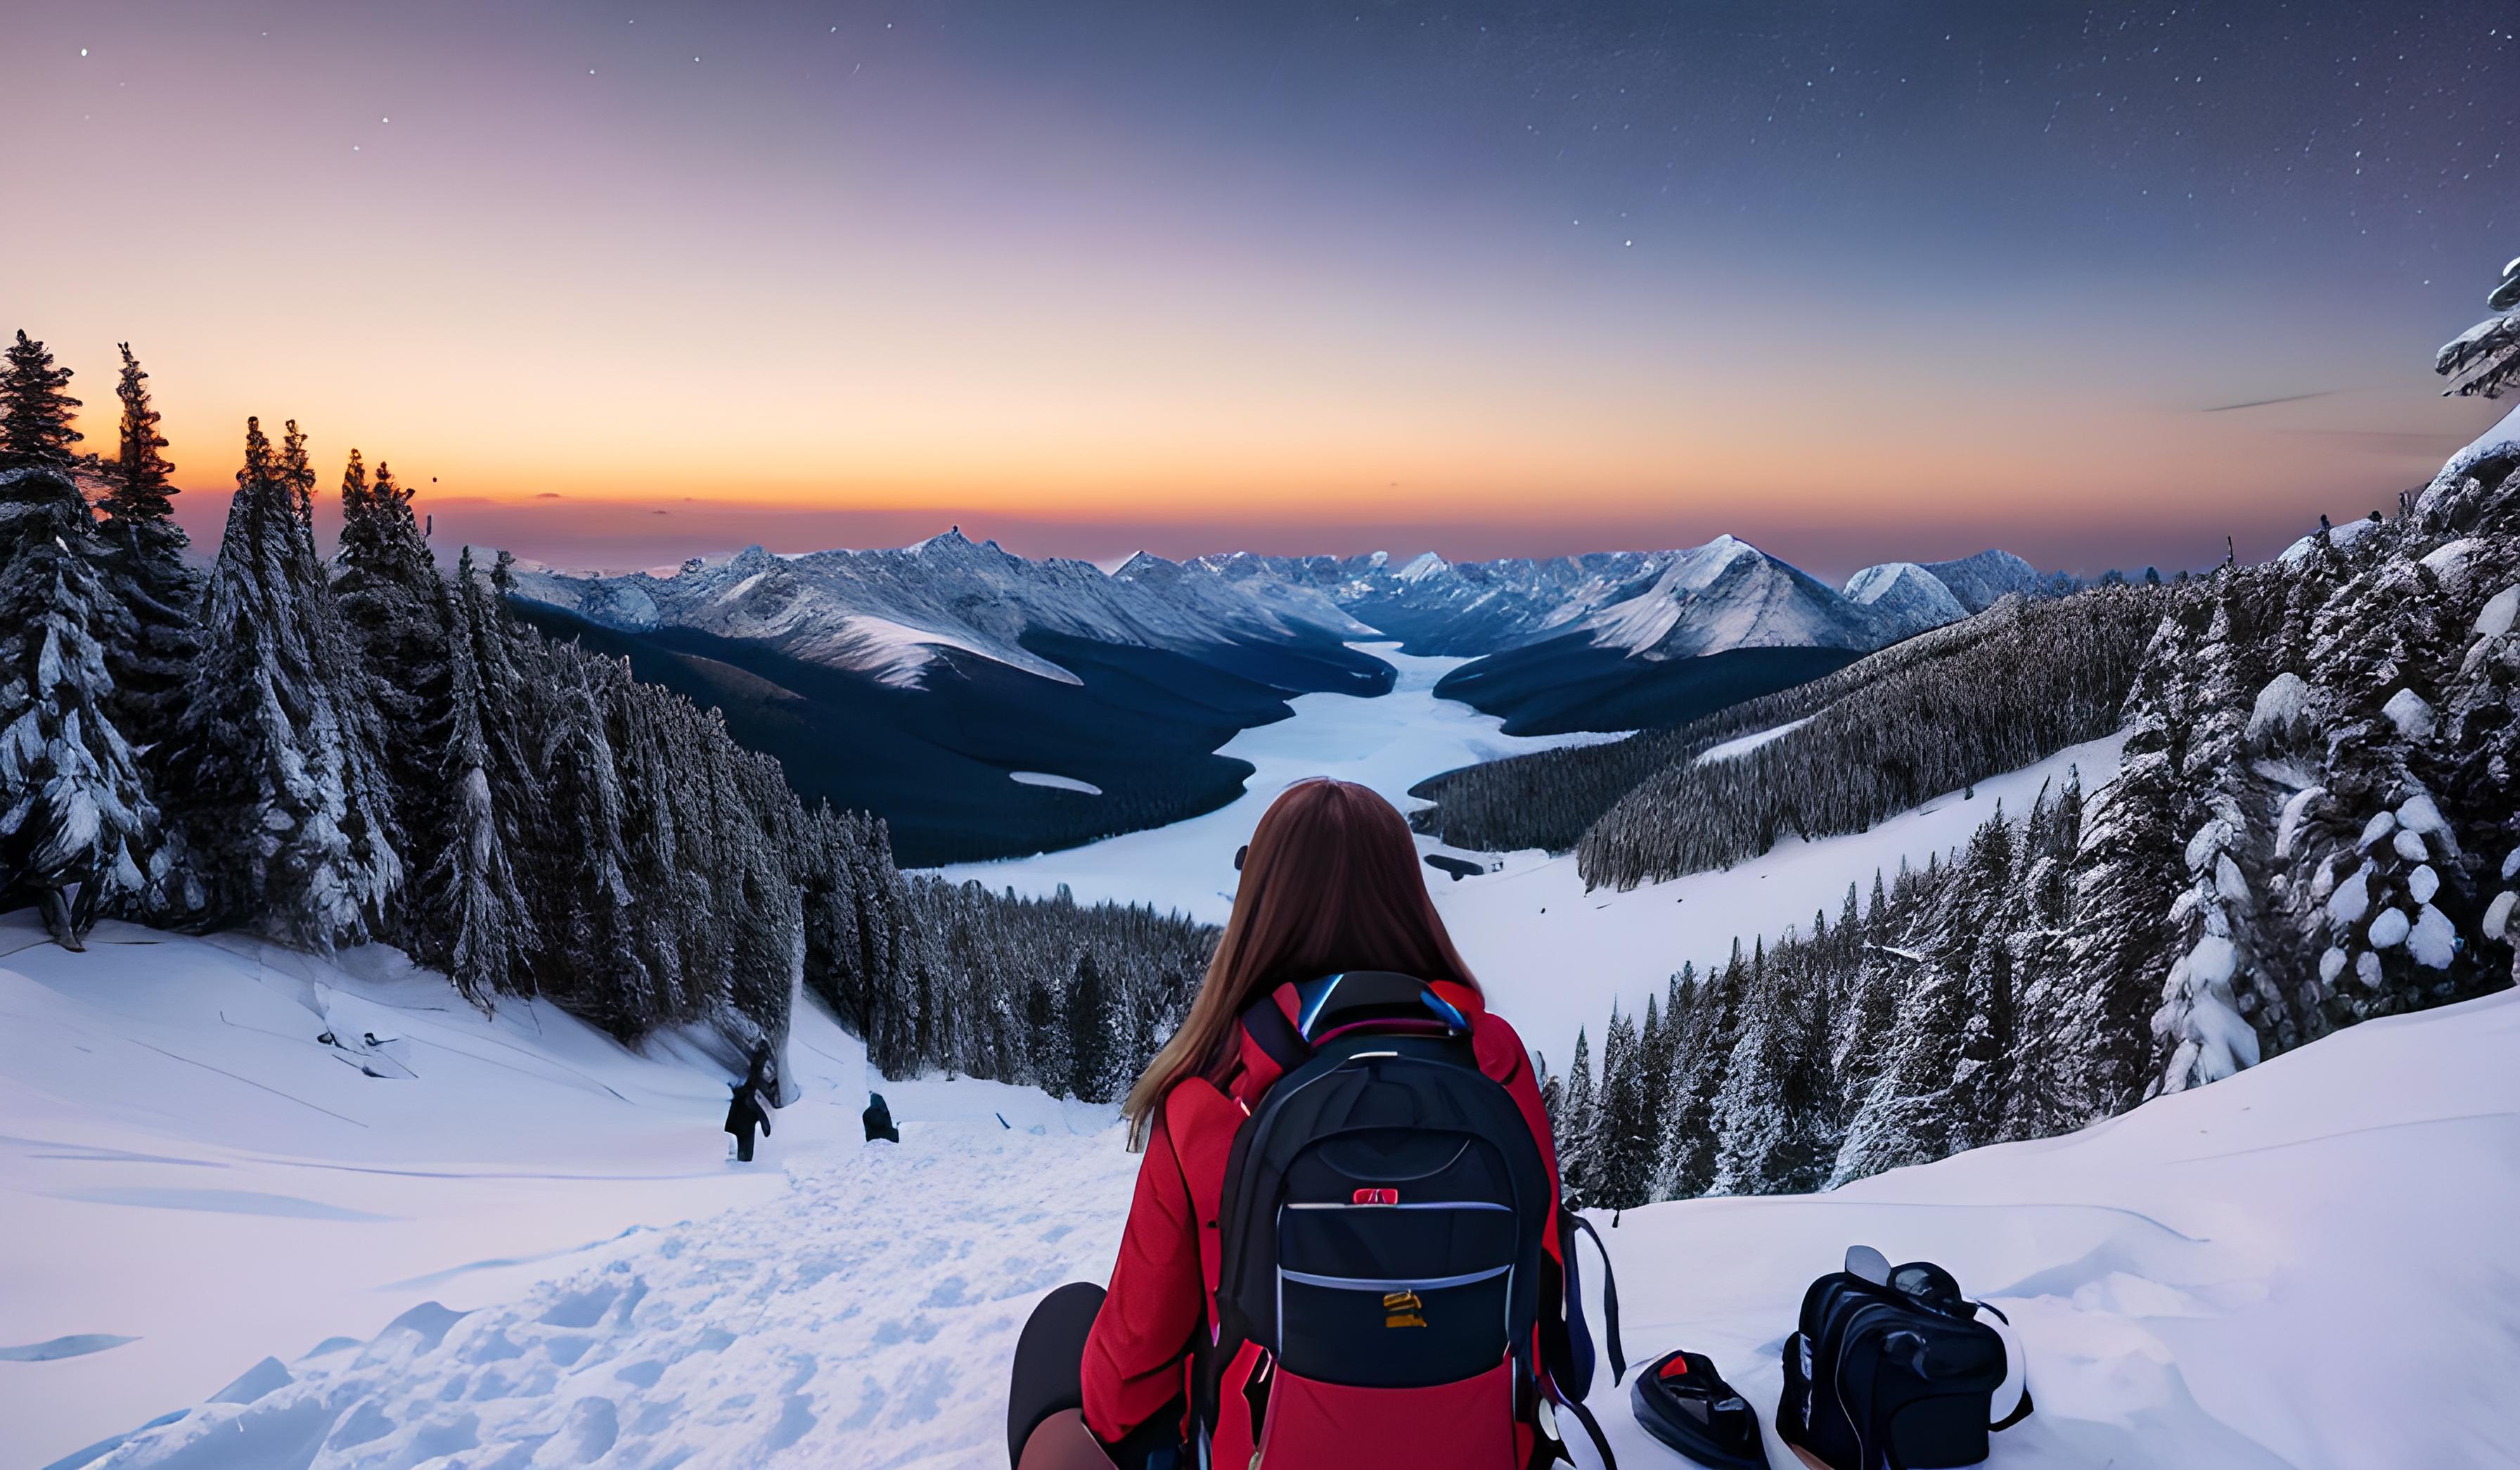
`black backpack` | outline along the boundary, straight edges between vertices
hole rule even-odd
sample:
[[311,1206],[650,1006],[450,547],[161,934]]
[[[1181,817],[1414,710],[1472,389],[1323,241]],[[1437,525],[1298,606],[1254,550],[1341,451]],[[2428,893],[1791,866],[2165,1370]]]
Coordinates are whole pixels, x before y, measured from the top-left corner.
[[1779,1435],[1836,1470],[1930,1470],[1980,1463],[1989,1455],[1989,1433],[2017,1423],[2033,1410],[2026,1381],[2017,1403],[2002,1419],[1991,1423],[1993,1398],[2007,1380],[2007,1343],[1978,1312],[2004,1319],[1997,1309],[1964,1299],[1950,1273],[1930,1263],[1913,1263],[1888,1270],[1884,1281],[1847,1270],[1821,1277],[1806,1291],[1797,1331],[1783,1348],[1784,1388],[1777,1418]]
[[[1468,1019],[1414,976],[1353,971],[1298,985],[1294,1021],[1265,998],[1242,1018],[1251,1039],[1286,1068],[1235,1135],[1222,1185],[1215,1336],[1202,1355],[1200,1420],[1214,1427],[1222,1415],[1249,1413],[1254,1443],[1297,1464],[1362,1457],[1384,1463],[1462,1463],[1445,1450],[1466,1413],[1534,1423],[1540,1391],[1536,1342],[1547,1339],[1556,1358],[1566,1286],[1543,1237],[1558,1202],[1553,1177],[1513,1096],[1478,1067]],[[1220,1404],[1217,1375],[1248,1342],[1267,1355],[1240,1402]],[[1377,1425],[1372,1446],[1355,1437],[1358,1424]]]

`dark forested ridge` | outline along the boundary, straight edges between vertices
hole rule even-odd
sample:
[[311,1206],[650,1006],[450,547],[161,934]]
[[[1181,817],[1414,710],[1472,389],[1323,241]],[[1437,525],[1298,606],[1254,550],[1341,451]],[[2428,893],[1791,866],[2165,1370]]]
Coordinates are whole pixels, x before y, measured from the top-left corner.
[[2077,782],[2045,793],[2029,811],[1993,815],[1960,850],[1848,892],[1834,916],[1703,975],[1685,964],[1642,1017],[1613,1016],[1597,1060],[1586,1037],[1552,1091],[1562,1148],[1592,1202],[1620,1207],[1680,1195],[1801,1191],[1993,1142],[2059,1133],[2230,1073],[2362,1020],[2455,1001],[2514,984],[2520,875],[2520,447],[2449,472],[2394,518],[2322,530],[2275,564],[2224,570],[2149,596],[2150,626],[2121,712],[2128,739],[2119,775],[2087,801]]
[[[719,712],[635,676],[628,661],[539,633],[509,611],[507,558],[485,573],[465,550],[451,579],[435,566],[402,485],[352,451],[339,487],[344,525],[337,557],[320,557],[312,529],[317,479],[293,422],[276,441],[251,420],[224,536],[206,576],[185,565],[144,374],[126,357],[120,459],[79,455],[66,372],[22,333],[9,358],[0,447],[0,906],[37,903],[56,936],[72,946],[102,913],[190,930],[241,926],[317,952],[378,939],[400,944],[485,1009],[510,996],[543,996],[629,1042],[664,1027],[702,1026],[739,1050],[783,1043],[796,996],[810,989],[861,1034],[888,1076],[938,1066],[1105,1098],[1179,1017],[1215,940],[1212,928],[1140,909],[1026,901],[902,876],[879,819],[798,799],[775,759],[737,743]],[[847,743],[826,741],[820,758],[846,762]]]
[[[1756,856],[1788,831],[1814,837],[1857,830],[1926,798],[2011,769],[2112,729],[2162,594],[2158,587],[2111,585],[2043,602],[2009,599],[1971,619],[1918,635],[1813,680],[1677,726],[1642,731],[1622,741],[1536,753],[1445,773],[1419,784],[1412,793],[1438,804],[1413,817],[1418,828],[1456,846],[1490,851],[1533,847],[1581,851],[1587,882],[1624,887]],[[1743,756],[1697,763],[1713,747],[1801,720],[1809,723]]]

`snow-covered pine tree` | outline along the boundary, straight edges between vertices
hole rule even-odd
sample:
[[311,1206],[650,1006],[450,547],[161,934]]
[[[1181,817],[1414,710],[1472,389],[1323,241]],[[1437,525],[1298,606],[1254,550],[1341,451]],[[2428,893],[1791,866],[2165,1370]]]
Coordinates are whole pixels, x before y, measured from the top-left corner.
[[2289,812],[2293,884],[2315,905],[2306,915],[2313,937],[2326,942],[2318,962],[2331,1025],[2436,1004],[2454,993],[2461,966],[2452,926],[2434,901],[2444,881],[2463,875],[2462,853],[2422,772],[2437,763],[2428,752],[2437,732],[2435,712],[2454,656],[2446,598],[2438,577],[2426,563],[2391,550],[2337,591],[2315,626],[2309,700],[2318,725],[2325,731],[2323,763],[2315,792]]
[[1672,1198],[1690,1198],[1705,1194],[1714,1186],[1719,1139],[1716,1106],[1739,1034],[1739,1016],[1745,997],[1748,967],[1736,939],[1725,969],[1702,982],[1692,1006],[1685,1069],[1675,1062],[1673,1110],[1667,1135],[1669,1186]]
[[2181,758],[2182,783],[2190,795],[2189,835],[2182,849],[2186,880],[2167,918],[2174,954],[2152,1028],[2159,1061],[2149,1086],[2164,1093],[2218,1080],[2261,1059],[2263,1032],[2278,1045],[2294,1044],[2301,1033],[2281,985],[2282,962],[2260,938],[2259,822],[2265,784],[2243,759],[2243,737],[2260,677],[2238,570],[2228,564],[2216,574],[2207,629],[2193,656]]
[[1664,1146],[1674,1102],[1673,1081],[1680,1006],[1675,986],[1667,995],[1668,1007],[1649,993],[1643,1024],[1639,1036],[1639,1129],[1637,1189],[1641,1203],[1656,1200],[1664,1171]]
[[1058,997],[1046,980],[1037,974],[1026,984],[1024,1013],[1031,1050],[1027,1065],[1032,1082],[1055,1097],[1070,1096],[1074,1090],[1074,1071],[1070,1048],[1070,1035]]
[[[2470,641],[2445,707],[2442,745],[2455,756],[2443,783],[2446,789],[2477,793],[2520,790],[2520,577],[2494,590],[2469,627]],[[2483,905],[2475,930],[2488,947],[2499,944],[2510,982],[2520,983],[2520,806],[2489,803],[2464,805],[2455,818],[2454,831],[2473,859]],[[2510,530],[2520,533],[2520,505],[2515,505]]]
[[372,484],[358,449],[350,450],[340,489],[342,524],[334,587],[344,620],[361,651],[372,681],[372,698],[382,723],[386,760],[403,828],[416,840],[443,820],[436,807],[447,792],[439,777],[439,761],[448,741],[448,598],[410,507],[410,492],[394,481],[388,465],[379,464]]
[[1678,1134],[1688,1115],[1689,1087],[1701,1058],[1705,990],[1698,983],[1692,962],[1686,962],[1667,981],[1661,1034],[1663,1057],[1658,1066],[1662,1095],[1656,1106],[1658,1129],[1654,1144],[1655,1170],[1649,1192],[1654,1200],[1677,1198]]
[[58,467],[38,465],[0,471],[0,907],[33,897],[56,941],[75,950],[102,904],[141,894],[158,820],[130,748],[116,725],[107,649],[130,641],[129,616],[109,589],[102,568],[108,554],[77,485]]
[[2037,997],[2050,990],[2068,963],[2072,893],[2068,877],[2079,844],[2082,804],[2079,770],[2069,767],[2065,784],[2051,803],[2045,785],[2035,801],[2016,852],[2016,906],[2007,921],[2014,1015],[2008,1090],[2002,1102],[1996,1137],[2005,1142],[2038,1136],[2058,1110],[2052,1094],[2057,1058],[2049,1038],[2041,1032]]
[[1600,1181],[1595,1134],[1598,1116],[1588,1037],[1580,1026],[1571,1062],[1565,1077],[1562,1107],[1554,1117],[1556,1157],[1566,1201],[1573,1208],[1588,1208],[1595,1198]]
[[118,726],[143,756],[144,776],[155,774],[148,753],[170,737],[179,722],[181,701],[201,640],[197,619],[202,577],[183,558],[190,539],[172,518],[172,465],[160,452],[168,442],[157,430],[161,418],[151,401],[146,375],[124,343],[117,395],[121,404],[118,458],[101,465],[105,489],[97,504],[103,536],[116,551],[106,573],[111,590],[131,616],[130,636],[107,648],[108,666],[116,686],[113,708]]
[[[532,682],[532,729],[514,759],[532,768],[509,777],[513,804],[539,813],[532,830],[562,839],[527,838],[537,931],[554,987],[583,997],[585,1004],[619,1018],[613,1025],[639,1031],[690,1010],[675,987],[659,975],[642,944],[637,910],[645,897],[632,881],[631,818],[611,718],[625,677],[619,665],[567,646],[533,646],[518,629],[498,634]],[[503,617],[491,599],[482,598],[472,622]]]
[[84,437],[71,422],[82,401],[67,394],[73,370],[57,365],[42,342],[32,341],[20,329],[14,345],[5,350],[6,368],[0,370],[0,470],[44,467],[68,471],[77,463],[77,452],[71,447]]
[[2488,305],[2497,313],[2482,320],[2440,348],[2435,363],[2436,374],[2460,377],[2443,395],[2497,397],[2520,385],[2520,312],[2513,309],[2520,306],[2520,257],[2505,265],[2501,281],[2490,295]]
[[1598,1184],[1589,1202],[1591,1207],[1622,1211],[1646,1203],[1655,1141],[1647,1128],[1643,1099],[1641,1040],[1635,1016],[1614,1011],[1605,1030],[1593,1147]]
[[2041,1040],[2047,1075],[2035,1093],[2048,1114],[2023,1121],[2037,1134],[2066,1131],[2130,1109],[2144,1094],[2152,1059],[2150,1019],[2157,1010],[2172,936],[2166,921],[2182,879],[2181,812],[2184,792],[2180,772],[2186,704],[2180,683],[2194,644],[2190,606],[2176,600],[2166,609],[2131,689],[2125,711],[2126,739],[2118,776],[2089,804],[2071,880],[2073,916],[2061,969],[2035,984],[2025,996],[2023,1028]]
[[476,653],[482,610],[467,548],[456,587],[443,593],[452,629],[446,643],[449,669],[444,743],[434,761],[445,794],[432,804],[431,862],[419,878],[409,904],[406,943],[416,960],[444,969],[467,998],[487,1011],[501,995],[533,993],[529,959],[537,938],[511,854],[518,847],[520,813],[515,809],[516,775],[505,769],[488,728]]
[[294,461],[275,452],[255,420],[248,419],[245,463],[204,598],[203,642],[166,765],[169,796],[180,796],[190,860],[209,898],[209,921],[255,923],[280,938],[320,951],[365,941],[380,910],[403,880],[402,862],[391,842],[392,810],[363,673],[341,629],[299,505],[303,440],[292,432]]
[[1983,1112],[2002,1095],[2001,1068],[1987,1021],[1989,970],[1979,965],[1981,946],[1996,943],[1989,932],[1999,922],[2013,848],[2009,826],[2000,810],[1972,835],[1967,850],[1946,869],[1929,861],[1914,913],[1925,930],[1897,952],[1913,959],[1918,974],[1902,1000],[1881,1075],[1856,1112],[1831,1171],[1832,1186],[1891,1168],[1929,1161],[1982,1142],[1998,1123]]
[[1771,970],[1763,949],[1756,947],[1736,1038],[1713,1112],[1718,1142],[1711,1193],[1732,1195],[1812,1191],[1823,1183],[1831,1160],[1823,1139],[1830,1087],[1823,1043],[1805,989],[1786,957],[1796,946],[1780,945],[1777,965]]

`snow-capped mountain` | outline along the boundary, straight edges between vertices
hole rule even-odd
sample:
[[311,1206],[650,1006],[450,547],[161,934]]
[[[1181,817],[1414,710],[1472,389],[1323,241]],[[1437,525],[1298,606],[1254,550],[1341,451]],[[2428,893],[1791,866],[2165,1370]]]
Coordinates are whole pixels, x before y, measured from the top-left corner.
[[1963,605],[1949,584],[1916,563],[1897,562],[1868,567],[1851,578],[1843,589],[1846,596],[1898,626],[1905,637],[1968,617],[1970,609]]
[[1390,687],[1391,668],[1348,644],[1396,638],[1409,653],[1470,659],[1443,691],[1507,719],[1513,734],[1627,729],[1672,722],[1828,672],[1863,653],[1965,616],[1978,604],[2039,582],[2028,565],[1998,551],[1933,567],[1902,562],[1861,573],[1845,594],[1730,535],[1692,549],[1456,563],[1437,556],[1278,557],[1242,552],[1173,561],[1141,552],[1107,574],[1086,561],[1024,558],[952,530],[904,548],[775,555],[758,548],[665,574],[574,575],[540,568],[519,571],[513,595],[530,620],[633,660],[638,672],[724,710],[738,738],[781,757],[800,792],[884,814],[909,862],[999,856],[1183,818],[1231,799],[1244,770],[1213,754],[1238,730],[1284,716],[1286,696],[1319,690],[1371,696]]
[[[1938,564],[1891,563],[1864,570],[1841,593],[1729,534],[1696,548],[1456,563],[1429,552],[1401,564],[1382,553],[1348,558],[1236,555],[1192,559],[1175,569],[1179,582],[1206,578],[1247,588],[1274,581],[1312,595],[1395,639],[1411,654],[1466,657],[1477,661],[1446,682],[1445,693],[1508,719],[1515,734],[1626,729],[1680,720],[1831,670],[1854,656],[1969,616],[2012,593],[2040,594],[2071,585],[2002,550]],[[1688,664],[1722,657],[1722,666]]]
[[1647,582],[1676,552],[1614,552],[1544,559],[1515,558],[1455,564],[1430,551],[1395,568],[1383,552],[1358,557],[1254,558],[1246,556],[1202,558],[1189,565],[1223,573],[1232,565],[1256,563],[1289,584],[1314,590],[1353,617],[1403,642],[1405,651],[1419,655],[1472,657],[1491,653],[1624,596]]
[[1998,549],[1989,549],[1958,560],[1921,564],[1921,569],[1942,582],[1970,614],[1985,611],[2005,596],[2016,593],[2027,595],[2056,594],[2071,589],[2070,579],[2041,573],[2021,558]]
[[627,632],[673,627],[764,643],[793,657],[908,687],[951,649],[1061,682],[1078,682],[1076,673],[1025,645],[1025,638],[1045,632],[1119,646],[1187,652],[1328,646],[1372,633],[1328,599],[1277,580],[1250,579],[1240,586],[1163,573],[1171,564],[1141,555],[1114,576],[1082,560],[1019,558],[991,541],[974,543],[955,530],[894,550],[837,550],[780,557],[753,546],[725,563],[691,567],[673,576],[574,577],[551,572],[519,574],[518,595]]
[[895,850],[913,864],[1037,850],[1196,815],[1238,796],[1248,764],[1213,754],[1238,730],[1285,717],[1290,694],[1329,690],[1370,697],[1391,686],[1389,666],[1345,645],[1374,634],[1320,594],[1271,577],[1188,576],[1150,557],[1111,576],[1085,561],[1025,559],[949,531],[906,548],[777,556],[754,547],[721,564],[692,563],[673,575],[577,576],[536,569],[518,574],[513,602],[545,630],[631,660],[635,673],[725,711],[730,730],[744,744],[777,756],[801,795],[886,817]]
[[[1465,666],[1445,681],[1442,692],[1508,718],[1508,731],[1520,734],[1627,729],[1675,723],[1832,671],[1868,652],[1970,615],[1969,601],[1926,565],[1896,563],[1867,568],[1842,592],[1729,534],[1699,547],[1643,559],[1642,575],[1598,606],[1565,605],[1537,631]],[[1944,565],[1977,597],[2011,579],[2016,566],[2035,586],[2039,574],[2005,553],[1992,552]]]

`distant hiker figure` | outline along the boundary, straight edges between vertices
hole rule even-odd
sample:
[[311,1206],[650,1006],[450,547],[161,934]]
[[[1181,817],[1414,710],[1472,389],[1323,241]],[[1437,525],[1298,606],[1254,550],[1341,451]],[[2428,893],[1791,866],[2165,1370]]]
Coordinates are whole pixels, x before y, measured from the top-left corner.
[[869,1103],[862,1115],[866,1140],[871,1142],[879,1140],[898,1143],[900,1136],[885,1100],[880,1093],[871,1093]]
[[735,1158],[741,1162],[751,1162],[754,1154],[754,1129],[766,1136],[773,1131],[769,1115],[773,1106],[767,1079],[769,1063],[767,1050],[754,1053],[746,1079],[731,1085],[732,1094],[724,1129],[734,1136]]
[[[1293,785],[1269,807],[1244,854],[1231,917],[1187,1017],[1122,1105],[1144,1161],[1108,1288],[1066,1283],[1040,1302],[1019,1338],[1010,1383],[1007,1443],[1014,1470],[1520,1470],[1564,1456],[1551,1403],[1601,1438],[1583,1402],[1593,1378],[1593,1340],[1581,1317],[1573,1238],[1590,1227],[1564,1209],[1548,1120],[1522,1042],[1487,1006],[1431,902],[1411,830],[1389,803],[1361,785],[1316,779]],[[1621,1373],[1615,1290],[1603,1280],[1612,1370]]]

